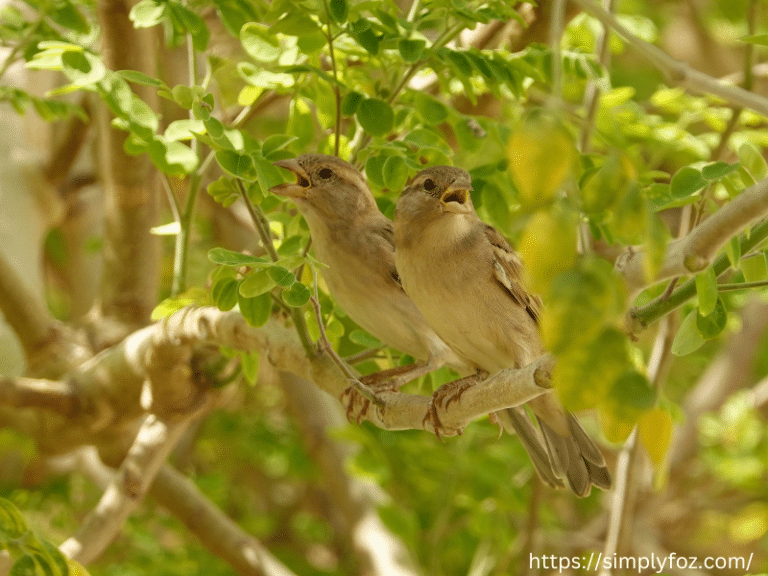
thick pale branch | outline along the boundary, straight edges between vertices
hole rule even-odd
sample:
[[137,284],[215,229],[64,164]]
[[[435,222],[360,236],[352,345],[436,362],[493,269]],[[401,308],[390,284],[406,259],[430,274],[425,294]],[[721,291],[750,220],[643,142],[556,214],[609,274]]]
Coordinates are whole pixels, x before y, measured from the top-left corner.
[[[764,179],[746,190],[736,198],[728,203],[684,237],[669,243],[662,265],[653,279],[653,283],[669,278],[698,272],[706,268],[712,261],[719,249],[732,237],[736,236],[744,227],[768,214],[768,179]],[[637,249],[631,249],[616,260],[616,270],[624,279],[632,295],[650,284],[645,274],[646,264],[644,251]]]
[[[323,390],[338,398],[349,385],[348,381],[329,357],[320,355],[308,360],[294,332],[272,319],[262,328],[254,328],[248,325],[238,312],[222,312],[213,307],[185,308],[168,319],[167,325],[169,332],[181,337],[198,339],[225,346],[264,353],[274,367],[313,381]],[[525,368],[504,370],[464,392],[460,401],[452,404],[440,418],[449,435],[456,434],[471,421],[488,413],[519,405],[547,392],[549,375],[555,360],[547,354]],[[366,418],[378,427],[391,430],[422,429],[424,416],[428,408],[430,397],[396,392],[378,394],[385,407],[369,410]]]
[[171,337],[169,333],[161,329],[155,331],[147,365],[147,372],[152,395],[151,413],[146,417],[129,451],[96,507],[86,518],[75,535],[61,545],[62,552],[83,564],[88,564],[100,555],[119,532],[124,521],[139,505],[171,451],[192,422],[210,405],[209,396],[196,380],[189,365],[192,355],[192,350]]
[[664,73],[670,83],[697,93],[709,94],[719,97],[734,106],[738,106],[753,110],[768,117],[768,99],[736,86],[727,84],[718,79],[700,72],[683,62],[674,59],[658,47],[643,40],[632,33],[618,21],[615,16],[591,0],[574,0],[574,2],[615,32],[656,67]]
[[80,399],[74,387],[69,383],[60,381],[20,377],[14,378],[0,376],[0,404],[17,408],[38,408],[52,411],[63,416],[74,415],[80,412]]

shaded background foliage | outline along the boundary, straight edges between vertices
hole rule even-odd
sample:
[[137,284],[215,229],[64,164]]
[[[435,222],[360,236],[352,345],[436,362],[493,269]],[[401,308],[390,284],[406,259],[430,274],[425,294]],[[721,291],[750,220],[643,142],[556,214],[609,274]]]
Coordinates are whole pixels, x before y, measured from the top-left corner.
[[[648,273],[658,270],[666,245],[767,175],[765,117],[730,102],[667,85],[664,75],[589,15],[564,2],[513,5],[509,2],[292,0],[73,2],[8,2],[0,13],[0,35],[6,49],[0,98],[32,125],[29,141],[8,145],[33,150],[46,192],[35,192],[52,215],[42,227],[45,275],[34,282],[37,255],[23,256],[22,272],[62,322],[85,331],[98,350],[116,342],[136,328],[190,304],[214,304],[224,311],[237,307],[254,327],[277,315],[315,341],[321,334],[308,300],[314,287],[307,226],[290,204],[266,191],[284,178],[271,162],[309,151],[337,154],[363,168],[380,207],[388,217],[406,180],[426,165],[450,163],[470,170],[477,212],[518,245],[534,287],[548,302],[541,331],[558,359],[555,377],[563,403],[575,410],[594,410],[588,427],[603,434],[612,470],[635,424],[640,438],[631,453],[633,486],[624,497],[628,518],[617,551],[630,555],[753,556],[752,573],[767,560],[765,389],[766,262],[760,229],[726,244],[725,277],[709,268],[699,273],[680,310],[642,308],[676,286],[653,285],[632,301],[611,265],[626,245],[642,245],[648,254]],[[355,448],[343,462],[343,472],[376,487],[379,517],[425,574],[522,574],[529,570],[528,555],[586,556],[604,548],[615,500],[599,491],[583,501],[541,487],[518,441],[497,437],[496,427],[482,420],[444,444],[422,431],[390,432],[369,425],[329,427],[317,439],[277,374],[258,355],[221,349],[222,357],[240,359],[235,371],[221,376],[222,404],[190,431],[171,459],[220,508],[298,574],[358,574],[364,568],[319,445],[336,441]],[[759,94],[766,14],[755,0],[680,2],[625,1],[614,9],[633,37],[647,40],[715,78],[726,76]],[[17,430],[0,431],[2,494],[18,506],[33,529],[55,543],[66,539],[101,493],[80,460],[55,459]],[[148,499],[126,524],[118,540],[88,569],[94,574],[232,574],[233,568],[204,549],[172,514]],[[407,360],[363,332],[322,292],[320,302],[329,340],[341,356],[363,358],[355,365],[363,374]],[[129,217],[115,219],[127,190],[143,190],[150,199]],[[444,369],[408,386],[407,391],[427,393],[453,376]],[[5,356],[8,375],[26,369],[9,342]],[[275,254],[266,252],[250,217],[274,240]],[[565,29],[551,41],[550,27],[560,11]]]

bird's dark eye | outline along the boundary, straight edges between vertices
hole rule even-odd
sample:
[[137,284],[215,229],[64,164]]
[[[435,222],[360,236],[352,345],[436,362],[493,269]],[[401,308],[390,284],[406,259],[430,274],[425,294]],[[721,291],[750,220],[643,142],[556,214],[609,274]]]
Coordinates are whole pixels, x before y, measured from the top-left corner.
[[327,168],[322,168],[318,173],[319,177],[323,179],[328,179],[332,177],[333,173],[331,169]]
[[431,179],[428,179],[424,181],[423,186],[425,190],[429,191],[434,190],[436,186],[435,182]]

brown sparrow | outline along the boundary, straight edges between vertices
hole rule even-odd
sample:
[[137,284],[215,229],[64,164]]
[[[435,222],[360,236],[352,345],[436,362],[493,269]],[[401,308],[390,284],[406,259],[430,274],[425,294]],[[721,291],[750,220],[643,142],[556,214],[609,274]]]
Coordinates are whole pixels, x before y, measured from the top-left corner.
[[[480,220],[470,198],[471,182],[468,172],[449,166],[437,166],[421,171],[405,188],[397,204],[394,221],[396,266],[405,290],[437,334],[468,365],[491,374],[503,369],[524,367],[545,353],[538,329],[541,300],[527,290],[522,279],[522,263],[510,245],[496,229]],[[550,392],[526,403],[537,417],[555,477],[567,479],[572,490],[579,496],[587,496],[592,485],[609,489],[611,481],[603,456],[573,415],[565,410]],[[542,475],[541,462],[537,463],[535,453],[539,444],[535,430],[522,406],[505,411]],[[439,389],[435,394],[445,396],[446,392]],[[433,423],[437,416],[433,411]]]

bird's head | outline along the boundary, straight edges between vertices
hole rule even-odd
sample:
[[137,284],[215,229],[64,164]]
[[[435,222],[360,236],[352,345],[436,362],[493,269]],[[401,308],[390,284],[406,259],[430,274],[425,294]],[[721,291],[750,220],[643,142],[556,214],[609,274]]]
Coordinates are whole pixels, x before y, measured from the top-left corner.
[[403,191],[397,205],[395,218],[419,221],[425,223],[449,215],[462,215],[475,214],[470,194],[472,188],[470,175],[463,169],[451,166],[435,166],[423,170],[415,176]]
[[327,219],[352,219],[357,214],[377,205],[363,175],[351,164],[336,157],[320,154],[303,154],[293,159],[281,160],[273,164],[290,171],[295,176],[295,182],[287,182],[273,187],[269,190],[275,194],[293,199],[302,213],[308,217],[313,213]]

